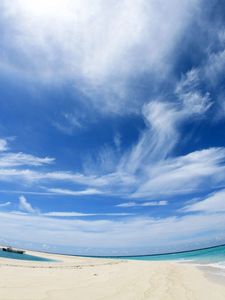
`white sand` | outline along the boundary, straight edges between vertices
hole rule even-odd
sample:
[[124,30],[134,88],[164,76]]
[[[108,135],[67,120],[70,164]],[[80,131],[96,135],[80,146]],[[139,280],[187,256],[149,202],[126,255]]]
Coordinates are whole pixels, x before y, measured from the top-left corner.
[[132,261],[86,258],[41,254],[32,252],[31,254],[62,260],[61,262],[53,263],[11,260],[0,258],[0,299],[3,300],[72,300],[96,300],[94,299],[139,300],[149,299],[156,300],[225,300],[225,281],[224,285],[211,281],[202,271],[191,265],[166,262]]

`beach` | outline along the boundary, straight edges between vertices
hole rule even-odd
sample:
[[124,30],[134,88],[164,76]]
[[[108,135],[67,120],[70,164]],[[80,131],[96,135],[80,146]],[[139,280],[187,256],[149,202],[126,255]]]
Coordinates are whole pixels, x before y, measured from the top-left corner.
[[225,300],[225,279],[217,281],[212,279],[203,271],[193,265],[174,262],[136,261],[118,259],[91,258],[38,253],[28,250],[28,254],[41,256],[47,258],[57,260],[56,262],[40,262],[19,260],[0,258],[0,300],[62,300],[66,299],[87,300],[119,299],[124,300],[143,300],[147,299],[156,300],[220,300]]

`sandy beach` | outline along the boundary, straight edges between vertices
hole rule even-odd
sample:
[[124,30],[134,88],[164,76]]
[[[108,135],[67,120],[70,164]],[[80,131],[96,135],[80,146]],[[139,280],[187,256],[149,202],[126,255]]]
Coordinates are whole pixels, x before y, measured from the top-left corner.
[[103,299],[140,300],[150,299],[155,300],[212,300],[221,300],[225,299],[225,280],[224,284],[211,280],[204,272],[189,264],[183,264],[168,262],[160,262],[138,261],[116,260],[93,258],[87,258],[29,252],[29,254],[34,254],[53,259],[60,260],[52,263],[14,260],[0,258],[0,300],[62,300],[66,299],[87,300]]

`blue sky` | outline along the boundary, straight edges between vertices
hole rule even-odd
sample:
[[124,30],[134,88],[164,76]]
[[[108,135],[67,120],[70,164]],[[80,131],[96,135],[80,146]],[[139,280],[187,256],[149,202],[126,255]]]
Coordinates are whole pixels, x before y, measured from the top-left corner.
[[110,255],[142,254],[194,248],[225,243],[225,91],[224,81],[225,53],[225,23],[224,6],[221,1],[179,0],[142,0],[102,1],[78,0],[36,1],[20,0],[0,2],[0,227],[0,243],[43,250],[79,254]]

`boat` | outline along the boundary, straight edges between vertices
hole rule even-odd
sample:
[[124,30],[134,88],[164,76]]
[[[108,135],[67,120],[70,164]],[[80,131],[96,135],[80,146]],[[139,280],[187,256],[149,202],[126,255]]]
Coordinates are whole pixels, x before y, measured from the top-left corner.
[[19,254],[23,254],[26,252],[23,250],[14,249],[11,247],[4,247],[3,246],[2,251],[13,253]]

